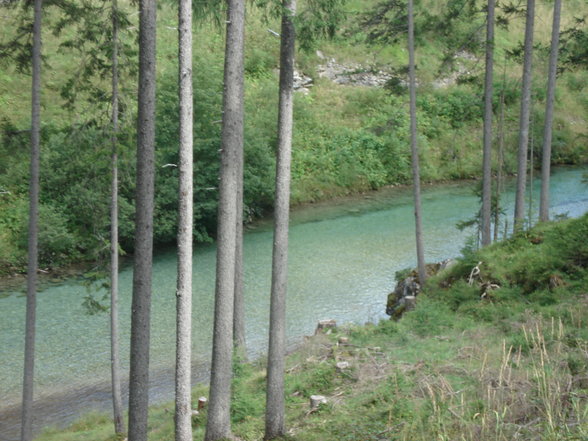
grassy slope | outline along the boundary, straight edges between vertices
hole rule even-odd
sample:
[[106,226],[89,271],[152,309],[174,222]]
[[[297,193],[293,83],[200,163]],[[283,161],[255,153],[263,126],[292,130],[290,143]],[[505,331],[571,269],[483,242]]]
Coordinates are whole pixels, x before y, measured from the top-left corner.
[[[467,252],[457,264],[431,280],[415,309],[398,321],[384,321],[376,325],[342,327],[330,334],[313,336],[288,358],[286,383],[288,439],[303,441],[338,440],[472,440],[586,440],[588,436],[588,249],[583,239],[588,233],[587,215],[580,219],[540,226],[528,234],[477,252]],[[263,436],[263,418],[265,370],[261,361],[237,367],[234,385],[233,418],[235,434],[244,440],[261,440]],[[86,417],[66,430],[47,430],[38,441],[101,441],[112,439],[110,417],[96,415]],[[150,439],[154,441],[173,440],[173,404],[151,408]],[[479,261],[483,261],[481,278],[502,285],[485,300],[479,299],[479,288],[465,283],[471,269]],[[325,395],[329,402],[311,413],[308,398],[314,394]],[[202,439],[206,413],[193,417],[195,439]],[[194,398],[207,394],[205,387],[199,386],[194,391]],[[350,368],[337,371],[336,363],[347,360]]]

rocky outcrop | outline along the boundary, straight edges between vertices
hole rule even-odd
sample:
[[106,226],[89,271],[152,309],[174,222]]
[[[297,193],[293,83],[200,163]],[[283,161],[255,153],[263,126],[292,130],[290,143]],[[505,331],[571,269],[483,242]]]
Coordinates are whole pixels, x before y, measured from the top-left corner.
[[347,85],[373,87],[383,87],[392,78],[391,74],[383,71],[371,68],[367,68],[359,64],[338,64],[334,58],[330,58],[323,64],[317,65],[317,72],[319,77],[328,79],[340,85]]
[[309,94],[309,89],[313,84],[312,78],[297,70],[295,70],[293,74],[293,88],[294,90],[305,94]]
[[[386,309],[386,314],[390,315],[392,319],[397,319],[401,317],[403,313],[413,308],[416,304],[416,296],[420,293],[421,287],[418,275],[418,271],[415,269],[410,271],[407,275],[398,280],[394,291],[388,295]],[[427,264],[426,269],[427,277],[433,276],[442,270],[448,268],[456,262],[450,258],[441,262],[433,264]]]

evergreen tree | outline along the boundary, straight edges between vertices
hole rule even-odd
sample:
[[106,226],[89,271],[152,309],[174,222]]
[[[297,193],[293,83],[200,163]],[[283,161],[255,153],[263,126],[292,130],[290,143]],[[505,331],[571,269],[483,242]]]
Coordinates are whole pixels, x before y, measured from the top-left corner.
[[131,344],[129,390],[129,441],[147,441],[148,422],[150,321],[152,282],[154,172],[155,98],[156,68],[155,50],[156,36],[156,0],[140,0],[139,57],[139,80],[138,101],[136,210],[131,330]]
[[36,302],[38,259],[39,182],[40,178],[40,138],[41,122],[40,115],[41,107],[40,103],[41,87],[41,54],[42,0],[34,0],[34,11],[32,61],[32,101],[30,179],[29,202],[28,252],[25,342],[22,412],[21,441],[32,441],[34,369],[35,357]]
[[488,0],[487,9],[486,62],[484,97],[484,119],[483,142],[483,177],[482,200],[482,223],[481,227],[482,245],[485,246],[491,244],[491,216],[492,212],[491,201],[491,157],[492,135],[492,120],[493,72],[494,32],[494,24],[495,0]]
[[410,122],[411,153],[412,163],[413,185],[414,210],[415,218],[415,229],[417,260],[419,279],[421,286],[426,282],[426,269],[425,265],[422,232],[422,222],[420,184],[420,173],[417,132],[416,97],[416,71],[414,40],[414,9],[413,0],[408,0],[408,34],[409,66]]
[[118,217],[118,126],[119,100],[118,41],[118,7],[117,0],[112,0],[112,7],[112,127],[112,151],[111,166],[112,170],[111,183],[111,239],[110,248],[111,266],[110,270],[111,286],[111,305],[110,309],[111,341],[111,377],[112,385],[114,426],[116,434],[122,434],[125,430],[125,425],[123,417],[120,372],[120,364],[118,330],[118,274],[119,264]]
[[278,123],[278,142],[276,172],[276,196],[274,212],[274,232],[272,266],[270,321],[267,378],[265,439],[269,440],[285,435],[285,412],[284,379],[286,333],[286,303],[288,264],[288,238],[290,191],[290,178],[293,120],[293,84],[295,45],[295,30],[293,21],[296,10],[296,0],[283,0],[280,53],[279,104]]
[[540,199],[540,212],[539,216],[540,220],[545,222],[549,220],[549,190],[552,140],[553,113],[557,71],[557,67],[559,43],[559,33],[561,17],[561,0],[554,0],[554,7],[551,44],[550,54],[545,116],[543,141],[542,162],[541,188]]
[[224,79],[223,112],[221,142],[221,159],[218,212],[217,245],[217,261],[215,295],[215,308],[209,404],[205,440],[214,441],[231,437],[230,410],[232,368],[234,296],[235,282],[235,261],[239,159],[243,145],[244,43],[245,5],[244,0],[228,0],[225,58]]
[[524,52],[524,58],[522,88],[521,108],[519,126],[519,142],[517,160],[517,180],[515,206],[514,221],[514,230],[519,231],[523,228],[525,199],[525,193],[527,173],[527,153],[529,138],[529,134],[531,103],[532,69],[533,45],[533,39],[535,7],[535,0],[527,0]]
[[176,337],[176,369],[175,441],[192,441],[191,412],[191,378],[192,282],[193,176],[193,101],[192,78],[192,16],[191,1],[181,0],[179,6],[179,113],[179,187],[178,240],[177,239],[178,255]]

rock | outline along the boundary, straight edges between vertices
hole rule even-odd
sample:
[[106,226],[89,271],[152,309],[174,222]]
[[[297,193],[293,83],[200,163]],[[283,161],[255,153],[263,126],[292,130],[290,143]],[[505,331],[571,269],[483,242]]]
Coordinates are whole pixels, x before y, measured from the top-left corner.
[[347,337],[340,337],[338,340],[338,344],[341,345],[345,345],[349,344],[349,338]]
[[199,411],[194,409],[191,411],[191,415],[193,416],[197,416],[199,415]]
[[359,64],[340,64],[333,58],[327,60],[326,64],[317,65],[317,70],[319,77],[328,79],[338,84],[344,85],[375,87],[383,87],[393,76],[389,73],[373,68],[363,66]]
[[313,79],[305,75],[301,72],[297,70],[294,70],[293,77],[293,87],[295,91],[298,91],[306,94],[309,93],[309,89],[307,89],[313,85]]
[[321,395],[311,395],[310,398],[310,406],[312,410],[317,409],[318,409],[321,404],[327,404],[328,402],[327,398]]

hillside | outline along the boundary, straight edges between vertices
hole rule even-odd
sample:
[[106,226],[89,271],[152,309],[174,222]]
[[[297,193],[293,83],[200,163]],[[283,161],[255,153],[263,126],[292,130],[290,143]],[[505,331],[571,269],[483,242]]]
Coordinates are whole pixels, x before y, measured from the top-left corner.
[[[288,358],[286,374],[287,439],[299,441],[348,440],[359,441],[396,440],[427,441],[435,439],[472,441],[509,440],[564,441],[583,440],[588,437],[588,273],[588,249],[584,239],[588,234],[588,214],[579,219],[541,225],[529,232],[478,252],[467,250],[457,264],[433,278],[418,297],[416,308],[397,321],[388,320],[363,326],[343,326],[311,337]],[[265,376],[264,360],[236,366],[233,387],[232,419],[234,433],[242,440],[262,440],[264,424]],[[112,441],[110,417],[103,415],[93,415],[82,419],[66,430],[47,430],[37,441]],[[150,417],[150,440],[173,440],[173,404],[152,407]],[[193,417],[194,437],[202,440],[206,410]],[[500,285],[481,300],[479,283],[488,281]],[[311,395],[323,395],[327,402],[313,409],[308,402]],[[480,262],[481,273],[471,286],[468,281],[472,268]],[[208,393],[204,386],[197,386],[193,392],[194,401]]]
[[[403,31],[383,36],[373,18],[381,2],[348,0],[334,20],[329,37],[320,36],[298,54],[298,72],[313,81],[307,92],[296,93],[292,178],[292,205],[409,182],[408,118],[404,68],[407,62]],[[95,40],[74,40],[89,23],[70,24],[58,36],[52,30],[62,17],[61,11],[48,6],[45,14],[41,221],[41,265],[49,268],[74,262],[101,259],[107,247],[109,170],[108,119],[108,32]],[[417,10],[419,101],[419,122],[423,180],[430,182],[453,179],[476,178],[480,175],[483,56],[481,1],[473,10],[465,0],[448,2],[448,8],[433,0],[422,0]],[[246,68],[246,134],[245,215],[249,220],[268,213],[273,203],[274,149],[276,134],[278,39],[269,31],[279,27],[271,12],[250,6],[248,13]],[[0,272],[22,271],[25,256],[28,176],[29,75],[19,72],[7,56],[0,66],[0,244]],[[210,240],[215,235],[218,157],[222,88],[223,30],[209,14],[194,23],[195,121],[195,231],[198,241]],[[158,19],[158,64],[157,157],[155,243],[164,244],[175,242],[177,170],[160,166],[177,162],[177,49],[176,12],[170,4],[161,1]],[[562,50],[562,72],[558,85],[553,157],[556,164],[585,163],[587,157],[588,75],[582,53],[577,58],[584,26],[576,21],[588,13],[585,1],[567,1],[561,29],[581,26],[579,34],[568,34],[566,50]],[[119,139],[121,146],[121,243],[124,250],[132,253],[135,120],[136,14],[127,2],[120,2],[129,20],[122,37],[126,47],[123,62],[123,126]],[[523,17],[511,13],[508,28],[499,28],[497,41],[495,110],[498,116],[501,92],[505,96],[505,172],[513,173],[517,139],[520,66],[516,51],[522,38]],[[532,142],[534,165],[540,162],[547,52],[551,22],[550,1],[538,3],[537,16]],[[0,44],[6,45],[17,32],[19,8],[0,7],[6,24],[0,31]],[[316,20],[310,0],[300,4],[302,32]],[[96,13],[98,28],[108,26],[106,11]],[[378,86],[359,85],[364,77],[375,77]],[[91,53],[103,60],[95,66],[89,62]],[[326,71],[335,67],[339,80]],[[448,11],[456,11],[445,27]],[[385,16],[394,22],[394,12]]]

